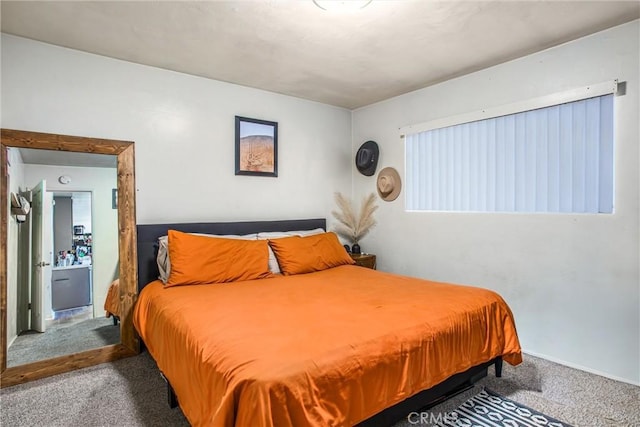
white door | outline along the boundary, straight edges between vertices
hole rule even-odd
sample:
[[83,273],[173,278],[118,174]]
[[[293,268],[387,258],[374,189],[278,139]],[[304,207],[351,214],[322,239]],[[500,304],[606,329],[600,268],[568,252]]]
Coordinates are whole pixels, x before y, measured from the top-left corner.
[[46,181],[42,180],[32,191],[33,196],[32,211],[32,270],[31,329],[40,332],[45,332],[46,328],[45,320],[51,312],[51,272],[53,256],[52,249],[52,194],[46,192]]

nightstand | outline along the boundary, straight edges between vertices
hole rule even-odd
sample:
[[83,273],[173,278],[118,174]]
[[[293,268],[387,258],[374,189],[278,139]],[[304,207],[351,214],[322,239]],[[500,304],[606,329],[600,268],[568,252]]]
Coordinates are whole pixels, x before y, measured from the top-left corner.
[[356,265],[376,270],[376,254],[353,254],[349,254],[356,263]]

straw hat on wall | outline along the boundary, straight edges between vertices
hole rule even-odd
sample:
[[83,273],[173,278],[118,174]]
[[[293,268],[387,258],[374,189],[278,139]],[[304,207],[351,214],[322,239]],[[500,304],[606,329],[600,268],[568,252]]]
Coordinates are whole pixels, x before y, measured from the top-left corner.
[[377,190],[380,197],[385,201],[389,202],[395,200],[401,192],[401,181],[400,176],[396,169],[391,167],[386,167],[379,172],[377,179]]

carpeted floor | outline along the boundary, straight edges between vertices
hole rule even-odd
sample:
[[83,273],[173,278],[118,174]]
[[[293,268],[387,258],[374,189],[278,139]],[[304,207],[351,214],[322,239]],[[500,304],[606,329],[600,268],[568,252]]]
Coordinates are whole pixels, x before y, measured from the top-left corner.
[[[148,352],[137,356],[0,390],[0,425],[7,426],[145,426],[189,426],[179,409],[168,409],[164,384]],[[477,386],[429,410],[434,415],[449,412],[477,393],[485,386],[503,396],[577,427],[620,426],[640,426],[640,388],[529,356],[525,356],[525,362],[516,368],[505,364],[502,378],[494,378],[492,367],[488,377],[478,382]],[[404,419],[393,427],[409,427],[417,425]]]
[[113,344],[120,343],[120,325],[114,325],[111,318],[99,317],[75,323],[62,323],[49,327],[45,333],[31,332],[18,336],[7,351],[7,366],[16,366],[32,362]]

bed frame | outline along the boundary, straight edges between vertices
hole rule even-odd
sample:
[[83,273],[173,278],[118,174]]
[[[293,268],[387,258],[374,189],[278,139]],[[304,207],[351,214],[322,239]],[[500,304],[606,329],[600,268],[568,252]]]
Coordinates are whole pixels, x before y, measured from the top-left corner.
[[[156,259],[158,248],[158,238],[167,234],[169,229],[185,232],[213,234],[233,234],[240,235],[261,232],[308,230],[319,228],[326,229],[326,219],[304,219],[298,220],[264,221],[161,224],[137,225],[138,283],[138,291],[142,290],[147,284],[157,279],[159,274]],[[496,377],[501,377],[502,365],[502,358],[498,358],[473,367],[464,372],[456,374],[441,383],[419,393],[389,408],[358,424],[359,427],[368,427],[389,426],[406,417],[409,413],[423,411],[450,398],[472,387],[474,383],[487,375],[489,366],[494,364]],[[167,385],[168,404],[173,408],[179,405],[174,392],[169,383],[161,373]]]

